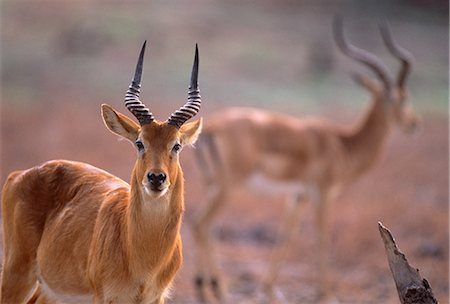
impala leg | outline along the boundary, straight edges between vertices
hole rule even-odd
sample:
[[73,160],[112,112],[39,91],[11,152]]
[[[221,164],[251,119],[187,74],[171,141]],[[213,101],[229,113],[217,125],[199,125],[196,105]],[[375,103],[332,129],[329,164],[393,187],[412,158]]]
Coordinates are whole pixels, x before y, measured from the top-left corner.
[[277,245],[274,249],[270,258],[268,275],[264,283],[264,291],[266,295],[266,300],[268,303],[272,303],[273,293],[273,286],[276,281],[277,280],[281,264],[285,259],[290,247],[295,229],[294,229],[299,219],[301,207],[304,205],[307,199],[304,192],[298,192],[288,198],[286,211],[283,217],[278,236]]
[[327,298],[329,289],[328,266],[329,238],[329,234],[327,228],[327,216],[328,200],[325,196],[321,196],[318,201],[316,207],[315,213],[317,241],[316,246],[317,268],[318,272],[317,283],[319,297],[323,298]]
[[16,199],[13,194],[15,192],[5,183],[2,201],[3,222],[4,244],[4,261],[1,279],[1,296],[0,303],[23,303],[31,296],[37,283],[37,277],[35,272],[36,266],[36,253],[38,244],[40,239],[40,235],[33,225],[26,224],[16,229],[14,227],[14,222],[23,223],[29,223],[29,212],[23,202]]
[[37,282],[34,270],[35,261],[24,260],[14,257],[6,262],[3,269],[2,276],[1,299],[1,303],[23,303],[31,294]]
[[221,282],[219,274],[220,272],[216,262],[214,249],[210,234],[211,230],[211,225],[214,219],[219,213],[224,203],[225,199],[226,187],[222,186],[210,186],[208,190],[207,201],[206,206],[199,215],[194,222],[193,229],[194,238],[197,244],[197,274],[195,278],[195,283],[199,300],[205,302],[207,297],[205,291],[210,287],[213,293],[214,297],[220,301],[223,301],[225,296],[224,287]]

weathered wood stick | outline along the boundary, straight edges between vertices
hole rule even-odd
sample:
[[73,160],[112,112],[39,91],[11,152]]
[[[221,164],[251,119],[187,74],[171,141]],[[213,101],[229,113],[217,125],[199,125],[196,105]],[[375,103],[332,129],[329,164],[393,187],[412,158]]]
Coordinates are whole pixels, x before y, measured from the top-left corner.
[[381,222],[378,222],[379,230],[380,234],[385,246],[387,258],[389,263],[389,266],[395,282],[400,300],[401,304],[436,304],[438,303],[433,294],[431,287],[426,279],[422,278],[419,273],[419,270],[410,266],[404,254],[399,250],[391,233],[387,228],[383,226]]

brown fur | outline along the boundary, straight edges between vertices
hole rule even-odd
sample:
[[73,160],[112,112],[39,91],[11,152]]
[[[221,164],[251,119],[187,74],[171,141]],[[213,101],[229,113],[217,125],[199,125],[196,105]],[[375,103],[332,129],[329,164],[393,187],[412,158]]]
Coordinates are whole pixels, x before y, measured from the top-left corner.
[[[106,172],[86,164],[62,160],[55,160],[27,170],[11,173],[3,188],[2,197],[2,209],[5,257],[2,274],[1,303],[21,303],[29,299],[30,303],[49,303],[55,299],[45,291],[49,289],[59,295],[85,295],[96,303],[163,303],[165,294],[182,262],[180,230],[184,207],[183,196],[183,175],[177,154],[171,150],[175,141],[184,145],[193,143],[201,130],[201,121],[184,125],[180,130],[168,124],[155,121],[141,127],[105,104],[102,108],[105,124],[111,131],[132,141],[138,137],[145,143],[146,151],[139,154],[131,176],[131,185]],[[167,190],[164,194],[146,193],[145,184],[147,173],[156,169],[168,176]]]

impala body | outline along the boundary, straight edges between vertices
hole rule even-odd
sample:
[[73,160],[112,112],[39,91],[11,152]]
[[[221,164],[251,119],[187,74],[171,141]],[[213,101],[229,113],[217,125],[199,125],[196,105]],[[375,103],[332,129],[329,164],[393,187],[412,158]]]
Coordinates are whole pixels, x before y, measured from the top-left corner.
[[404,84],[410,65],[410,55],[393,41],[388,25],[382,26],[382,36],[389,50],[401,61],[402,65],[397,81],[393,80],[384,64],[373,55],[349,44],[343,35],[342,25],[338,20],[335,25],[335,35],[339,46],[346,55],[367,66],[374,71],[379,80],[359,75],[355,79],[372,94],[372,100],[370,108],[356,124],[344,127],[318,118],[299,118],[251,108],[235,108],[222,111],[211,116],[207,122],[196,150],[198,161],[210,189],[204,209],[200,210],[193,225],[193,231],[198,247],[197,276],[195,280],[201,301],[206,301],[211,293],[220,300],[225,297],[214,255],[214,247],[209,238],[208,231],[215,218],[224,206],[231,191],[236,188],[255,185],[269,189],[281,189],[287,194],[289,202],[285,217],[280,228],[279,243],[275,249],[270,263],[268,276],[264,282],[270,294],[277,275],[279,266],[289,246],[293,230],[298,219],[301,202],[308,200],[314,203],[317,238],[317,254],[319,295],[326,295],[328,289],[326,272],[327,234],[325,230],[328,204],[342,189],[371,168],[381,156],[389,134],[395,124],[407,132],[415,130],[419,122],[419,118],[408,103]]
[[[346,158],[341,139],[350,134],[343,129],[336,128],[327,121],[314,118],[300,120],[294,117],[278,113],[251,108],[231,108],[210,117],[203,134],[205,137],[212,136],[221,160],[228,165],[220,168],[224,170],[219,178],[223,178],[229,184],[238,187],[243,185],[256,186],[258,182],[264,182],[273,183],[273,189],[279,184],[285,184],[294,181],[302,181],[301,184],[315,183],[319,185],[327,186],[336,179],[341,184],[352,177],[350,172],[344,171]],[[300,190],[300,183],[296,183],[298,188],[294,190]],[[221,123],[226,121],[226,127]],[[228,144],[233,142],[232,147]]]
[[54,160],[30,169],[11,173],[4,186],[2,194],[2,212],[5,255],[2,274],[1,303],[45,303],[54,301],[84,303],[163,303],[171,283],[182,262],[182,244],[180,236],[180,227],[184,208],[183,185],[183,173],[177,157],[182,146],[194,144],[201,129],[201,120],[182,125],[185,121],[195,115],[200,108],[200,97],[197,83],[198,65],[198,50],[196,53],[187,103],[163,122],[155,120],[148,108],[139,99],[141,78],[145,46],[144,42],[139,58],[134,77],[125,97],[125,104],[138,120],[139,124],[117,112],[107,105],[101,105],[104,123],[110,131],[132,142],[137,150],[137,159],[132,172],[130,185],[111,174],[87,164],[63,160]]

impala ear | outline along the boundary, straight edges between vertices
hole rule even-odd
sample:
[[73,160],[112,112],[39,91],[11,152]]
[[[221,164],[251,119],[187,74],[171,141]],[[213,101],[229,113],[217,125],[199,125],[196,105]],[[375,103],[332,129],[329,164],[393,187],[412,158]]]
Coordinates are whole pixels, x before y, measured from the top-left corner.
[[138,124],[126,116],[120,113],[115,111],[113,108],[106,104],[102,104],[101,109],[103,121],[107,128],[113,133],[129,140],[133,143],[137,140],[139,133],[140,128]]
[[202,129],[202,118],[199,119],[193,122],[187,123],[181,126],[180,130],[181,136],[180,138],[182,146],[187,145],[191,145],[195,143]]
[[358,73],[353,73],[351,76],[356,83],[364,87],[368,90],[373,94],[378,94],[382,93],[383,89],[383,88],[380,82],[375,79],[369,77]]

